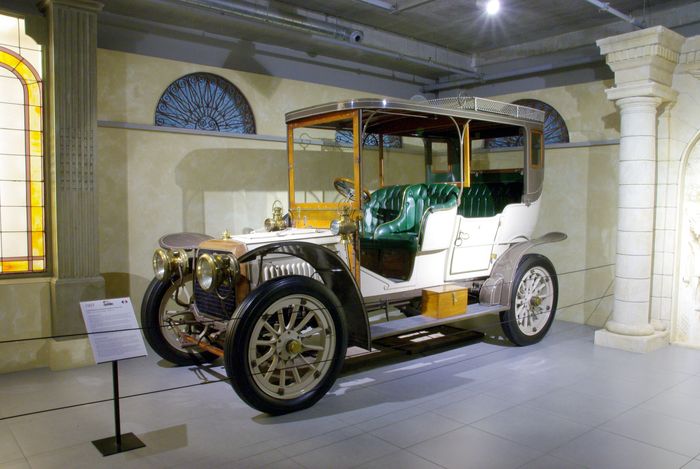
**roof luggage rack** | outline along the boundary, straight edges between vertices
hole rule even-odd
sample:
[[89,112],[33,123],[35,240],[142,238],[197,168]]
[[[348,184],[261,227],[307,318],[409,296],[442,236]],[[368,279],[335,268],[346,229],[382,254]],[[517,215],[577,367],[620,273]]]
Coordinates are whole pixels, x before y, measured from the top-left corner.
[[424,101],[419,103],[446,109],[475,111],[486,112],[506,116],[520,118],[536,122],[543,123],[545,116],[544,111],[509,103],[483,98],[468,96],[461,96],[457,97],[442,98]]

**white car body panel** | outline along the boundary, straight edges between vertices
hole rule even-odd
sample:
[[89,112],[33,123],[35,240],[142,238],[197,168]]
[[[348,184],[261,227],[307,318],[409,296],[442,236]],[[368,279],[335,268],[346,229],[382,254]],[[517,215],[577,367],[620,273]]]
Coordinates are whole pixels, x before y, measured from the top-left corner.
[[367,269],[361,267],[361,282],[360,286],[363,297],[371,297],[393,293],[420,289],[439,285],[443,283],[440,272],[444,271],[448,249],[426,253],[418,253],[415,259],[413,272],[411,278],[405,281],[399,280],[389,279]]
[[[412,276],[406,281],[387,278],[365,268],[361,268],[360,286],[363,297],[371,297],[431,287],[445,282],[487,277],[495,261],[512,243],[530,239],[538,216],[540,205],[538,201],[530,205],[512,204],[505,207],[503,213],[491,217],[479,218],[467,218],[457,215],[457,207],[431,213],[425,219],[424,242],[416,256]],[[272,242],[291,241],[303,241],[324,245],[336,252],[347,262],[346,247],[340,243],[340,237],[332,234],[330,230],[289,228],[278,232],[255,232],[244,235],[236,235],[232,239],[246,244],[248,251]],[[294,265],[299,264],[300,273],[306,270],[306,262],[287,256],[276,256],[269,260],[280,268],[280,273],[297,273]],[[265,273],[265,280],[275,275]]]
[[457,216],[457,206],[453,208],[429,213],[424,221],[425,225],[423,236],[423,242],[421,248],[422,252],[448,249],[452,243]]
[[487,270],[490,265],[493,246],[501,215],[484,218],[469,218],[459,217],[459,227],[455,235],[450,254],[450,264],[447,274],[447,278],[465,278],[465,274],[473,272]]
[[495,242],[497,244],[510,244],[514,242],[522,241],[531,239],[533,233],[537,222],[541,203],[539,199],[529,205],[521,204],[515,204],[507,205],[501,215],[501,222]]

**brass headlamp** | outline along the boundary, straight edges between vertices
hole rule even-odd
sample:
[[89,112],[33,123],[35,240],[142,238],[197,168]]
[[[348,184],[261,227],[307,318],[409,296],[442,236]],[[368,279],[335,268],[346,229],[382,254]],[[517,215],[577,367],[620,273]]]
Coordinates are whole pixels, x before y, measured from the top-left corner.
[[350,207],[344,205],[340,215],[340,219],[335,219],[331,222],[330,227],[331,232],[335,235],[341,235],[341,243],[347,244],[351,242],[352,235],[357,231],[357,224],[352,220]]
[[166,279],[170,279],[176,272],[181,276],[189,272],[190,268],[188,254],[184,249],[168,250],[161,248],[157,248],[154,253],[152,260],[152,264],[155,276],[158,280],[162,281]]
[[265,228],[268,232],[273,231],[280,231],[286,229],[288,226],[288,221],[283,217],[282,212],[283,208],[281,203],[278,199],[274,201],[272,207],[272,218],[267,218],[264,223]]
[[197,281],[200,286],[205,292],[210,293],[214,292],[223,284],[229,284],[233,286],[240,273],[240,265],[234,254],[214,254],[204,253],[197,258],[196,275]]

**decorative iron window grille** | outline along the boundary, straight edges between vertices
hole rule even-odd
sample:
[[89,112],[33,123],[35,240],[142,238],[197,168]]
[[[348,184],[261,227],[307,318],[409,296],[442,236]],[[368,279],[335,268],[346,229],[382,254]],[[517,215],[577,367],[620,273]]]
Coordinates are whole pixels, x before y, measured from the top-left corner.
[[[393,148],[395,149],[402,148],[402,140],[400,136],[388,135],[383,135],[382,138],[384,148]],[[341,144],[352,145],[353,143],[353,135],[351,130],[337,130],[335,138],[336,142]],[[370,133],[365,135],[363,142],[363,147],[376,148],[379,146],[379,135]]]
[[[545,144],[564,143],[569,142],[569,136],[568,129],[562,117],[553,107],[546,103],[535,99],[523,99],[512,102],[515,104],[540,110],[545,112],[545,118],[543,126],[544,132]],[[486,148],[520,147],[524,145],[524,136],[521,135],[517,136],[513,136],[488,139],[484,142]]]
[[256,133],[253,112],[247,100],[237,87],[227,80],[221,77],[210,73],[199,72],[183,76],[171,83],[162,95],[156,107],[155,118],[155,125],[200,130],[247,134],[252,134]]

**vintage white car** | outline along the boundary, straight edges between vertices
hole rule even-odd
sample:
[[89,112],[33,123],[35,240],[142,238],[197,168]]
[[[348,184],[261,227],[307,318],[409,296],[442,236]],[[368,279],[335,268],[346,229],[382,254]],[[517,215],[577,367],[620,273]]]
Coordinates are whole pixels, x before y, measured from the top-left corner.
[[[233,389],[252,407],[270,414],[282,414],[310,407],[331,388],[342,366],[348,345],[371,350],[372,341],[487,314],[499,314],[506,337],[519,346],[541,341],[553,321],[557,303],[557,277],[552,263],[542,255],[526,253],[535,245],[565,239],[564,233],[551,233],[534,240],[531,236],[538,218],[545,166],[542,111],[486,99],[461,97],[426,101],[387,99],[360,99],[321,105],[287,113],[289,185],[287,214],[277,202],[263,230],[215,239],[204,234],[180,233],[163,236],[153,258],[155,275],[143,299],[141,315],[145,336],[156,353],[179,366],[210,361],[222,356]],[[370,325],[369,316],[383,310],[387,320]],[[516,146],[497,148],[504,138],[515,142]]]

